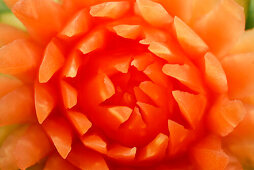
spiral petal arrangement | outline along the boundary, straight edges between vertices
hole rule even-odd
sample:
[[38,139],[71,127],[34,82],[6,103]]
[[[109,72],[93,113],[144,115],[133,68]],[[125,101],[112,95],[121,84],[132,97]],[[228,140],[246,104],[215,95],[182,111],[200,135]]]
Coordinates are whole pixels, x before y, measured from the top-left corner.
[[[0,137],[0,170],[27,169],[39,162],[45,170],[81,169],[88,170],[125,169],[177,169],[226,170],[230,168],[240,168],[248,153],[240,154],[235,136],[243,133],[242,126],[254,127],[253,121],[246,122],[253,112],[254,100],[254,48],[252,42],[254,38],[254,30],[244,32],[245,24],[244,9],[233,0],[116,0],[63,0],[59,2],[51,0],[5,0],[19,20],[27,27],[28,35],[20,30],[4,25],[0,25],[1,44],[0,53],[0,123],[3,133]],[[238,138],[249,142],[246,134]]]

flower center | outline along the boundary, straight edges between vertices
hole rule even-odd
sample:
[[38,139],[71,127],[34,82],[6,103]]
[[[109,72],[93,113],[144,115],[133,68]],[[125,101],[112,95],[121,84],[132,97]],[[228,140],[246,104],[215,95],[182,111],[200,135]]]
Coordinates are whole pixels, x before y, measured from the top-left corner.
[[[150,76],[150,73],[161,73],[161,67],[157,67],[161,60],[156,60],[154,56],[146,50],[144,45],[137,45],[135,41],[118,38],[110,38],[110,43],[102,50],[95,51],[87,55],[89,59],[85,64],[81,66],[78,79],[80,83],[77,83],[79,93],[78,100],[78,106],[88,117],[92,121],[94,126],[102,130],[106,136],[127,146],[142,146],[150,141],[160,132],[164,130],[167,131],[167,120],[170,113],[168,106],[172,98],[170,96],[170,86],[164,88],[159,86],[149,78],[157,75]],[[168,95],[164,95],[167,90]],[[121,48],[118,47],[120,43]]]
[[109,77],[115,87],[115,94],[111,97],[103,102],[101,104],[105,106],[112,106],[114,105],[127,106],[134,109],[135,106],[137,101],[135,94],[135,90],[133,90],[139,86],[141,82],[147,81],[150,79],[142,72],[138,71],[135,67],[131,66],[129,68],[127,73],[121,73],[123,72],[116,73],[112,75]]

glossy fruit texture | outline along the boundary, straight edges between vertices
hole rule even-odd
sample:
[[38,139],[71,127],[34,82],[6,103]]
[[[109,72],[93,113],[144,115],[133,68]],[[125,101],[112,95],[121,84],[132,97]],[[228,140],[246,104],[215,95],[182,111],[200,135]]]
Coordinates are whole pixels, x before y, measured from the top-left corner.
[[[45,170],[62,169],[84,169],[93,170],[102,169],[182,169],[221,170],[241,167],[239,161],[244,162],[249,153],[245,147],[245,154],[240,154],[240,150],[234,137],[243,131],[238,129],[250,114],[247,104],[252,106],[254,102],[254,71],[252,66],[254,58],[253,39],[253,30],[245,32],[245,21],[243,8],[232,0],[126,0],[120,1],[98,0],[64,0],[57,2],[50,0],[4,0],[27,29],[27,33],[0,24],[1,45],[0,54],[0,125],[12,134],[2,137],[4,141],[0,149],[0,169],[7,170],[14,168],[25,169],[40,161]],[[22,124],[21,129],[10,128],[12,124]],[[243,135],[245,142],[250,140]],[[254,123],[247,122],[250,126]],[[230,141],[235,141],[229,145]]]

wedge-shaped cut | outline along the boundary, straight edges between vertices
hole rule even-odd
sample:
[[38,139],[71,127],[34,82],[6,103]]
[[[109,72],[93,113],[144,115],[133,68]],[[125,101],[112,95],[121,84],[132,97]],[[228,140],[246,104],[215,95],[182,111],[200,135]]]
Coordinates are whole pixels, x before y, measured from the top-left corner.
[[113,29],[116,33],[118,35],[124,38],[131,39],[137,39],[140,35],[141,30],[141,26],[139,25],[127,25],[121,24],[123,25],[117,25],[113,27]]
[[17,39],[22,39],[27,38],[27,34],[23,31],[11,26],[3,24],[0,24],[0,38],[1,36],[0,43],[0,47],[13,41]]
[[152,64],[152,63],[155,59],[155,57],[150,53],[145,53],[138,55],[134,56],[134,58],[131,63],[131,67],[132,66],[136,67],[138,71],[144,71],[147,66],[151,64]]
[[254,41],[254,29],[249,29],[251,30],[246,30],[243,35],[242,35],[238,41],[230,51],[230,54],[234,54],[249,53],[254,52],[254,47],[252,42]]
[[92,124],[89,120],[85,115],[85,114],[79,112],[71,111],[67,111],[67,114],[70,119],[72,123],[75,127],[81,136],[82,135],[83,135],[91,128]]
[[90,18],[89,13],[87,9],[84,9],[80,11],[72,18],[71,19],[60,33],[59,35],[62,37],[62,36],[71,37],[83,34],[87,32],[89,30],[90,26]]
[[[150,38],[143,40],[145,41],[144,45],[145,44],[149,45],[148,50],[150,51],[157,56],[167,61],[168,63],[173,64],[183,64],[186,59],[187,59],[185,56],[181,47],[175,40],[171,38],[167,38],[167,40],[166,42],[156,41],[158,40],[153,40],[153,37],[149,37]],[[141,44],[143,43],[141,42],[140,42]],[[156,34],[155,32],[154,34]],[[151,38],[151,40],[149,39]]]
[[250,102],[254,103],[254,68],[252,63],[254,62],[254,53],[247,53],[245,54],[241,54],[225,57],[226,58],[222,60],[222,65],[224,69],[227,76],[228,83],[229,89],[229,95],[231,98],[245,100],[246,102]]
[[217,5],[217,6],[195,24],[194,28],[197,32],[208,45],[213,53],[220,59],[228,52],[237,41],[244,32],[245,25],[244,12],[243,8],[239,5],[233,0],[221,0]]
[[[115,94],[115,87],[113,83],[107,75],[103,73],[101,73],[94,77],[89,86],[90,87],[87,87],[87,91],[93,98],[94,96],[94,102],[99,104],[99,103],[103,102],[111,97]],[[95,88],[98,89],[98,96],[95,95],[94,92],[93,93],[94,95],[90,94],[89,91],[89,90],[92,91],[88,88]]]
[[[118,61],[119,60],[111,61],[113,65],[113,63],[114,63],[114,68],[118,71],[122,73],[128,73],[130,65],[131,59],[132,58],[124,58],[126,59],[121,59]],[[115,64],[114,62],[116,62]]]
[[128,73],[130,65],[131,65],[131,61],[132,59],[131,54],[126,54],[126,51],[124,52],[120,51],[114,52],[111,54],[109,54],[105,53],[105,60],[101,60],[97,63],[99,66],[101,71],[98,72],[98,74],[103,75],[105,72],[105,74],[110,76],[111,75],[116,74],[120,72],[125,74]]
[[[129,110],[132,110],[128,107],[122,106],[116,107],[109,106],[104,105],[104,103],[107,99],[111,99],[111,98],[115,93],[115,89],[114,85],[107,75],[103,73],[99,73],[96,75],[92,76],[90,80],[88,82],[86,81],[82,82],[82,88],[80,93],[79,91],[80,101],[82,103],[80,106],[82,110],[86,113],[91,121],[95,123],[99,122],[100,125],[104,127],[108,127],[104,130],[114,129],[118,129],[121,124],[127,120],[129,115],[130,115]],[[90,89],[98,89],[94,91]],[[87,108],[89,108],[89,112],[87,112]]]
[[106,2],[96,5],[92,6],[90,10],[90,14],[94,17],[102,17],[116,19],[122,16],[129,10],[130,6],[129,2],[127,1],[121,1],[117,2],[118,1],[114,2]]
[[85,147],[80,144],[77,144],[73,146],[73,148],[68,157],[67,160],[77,167],[81,169],[90,170],[109,170],[105,160],[104,159],[101,154],[95,152],[87,149]]
[[39,81],[40,83],[44,83],[48,82],[51,78],[64,64],[65,59],[63,54],[61,50],[57,45],[55,41],[54,40],[50,42],[46,48],[42,62],[39,69]]
[[69,109],[73,107],[77,104],[77,97],[78,93],[76,89],[66,82],[62,80],[61,83],[61,89],[63,101],[65,107]]
[[141,143],[143,142],[145,137],[147,134],[147,126],[143,119],[138,107],[135,107],[133,112],[130,117],[125,123],[121,125],[120,130],[120,138],[124,139],[125,143],[128,145],[132,145],[132,143],[137,143],[137,140],[140,144]]
[[176,101],[184,117],[188,122],[193,129],[194,129],[197,127],[201,120],[203,116],[206,106],[206,100],[205,96],[201,95],[195,95],[187,92],[177,91],[173,91],[172,93],[174,98]]
[[0,98],[10,92],[14,90],[24,84],[23,83],[23,82],[18,79],[15,77],[7,75],[1,74],[0,75]]
[[45,122],[44,120],[43,126],[45,130],[53,142],[58,152],[64,160],[66,158],[71,150],[72,140],[72,132],[70,127],[68,123],[65,119],[61,118],[57,118],[53,117],[54,118],[48,118]]
[[183,49],[188,53],[190,58],[195,59],[198,57],[203,57],[204,54],[208,51],[208,47],[204,41],[186,24],[180,19],[181,18],[176,17],[174,19],[174,27],[176,35],[177,38]]
[[82,137],[81,140],[83,144],[87,147],[100,153],[105,154],[107,153],[107,144],[105,140],[101,137],[102,136],[94,132],[89,134],[88,134]]
[[154,103],[148,95],[143,92],[144,91],[139,88],[141,87],[134,87],[134,91],[135,97],[138,103],[139,102],[150,104],[154,104]]
[[24,39],[19,39],[21,40],[16,40],[0,48],[0,73],[9,74],[19,74],[24,73],[33,69],[37,66],[40,53],[37,47],[29,41]]
[[50,39],[53,35],[59,31],[63,25],[63,23],[65,19],[64,10],[62,6],[61,5],[56,3],[52,0],[21,0],[13,6],[12,11],[26,27],[27,28],[29,33],[36,39],[41,42],[44,43]]
[[159,160],[165,156],[168,145],[168,136],[165,135],[161,133],[157,135],[152,141],[139,151],[138,158],[136,159],[143,161]]
[[[156,107],[156,106],[150,104],[139,102],[137,102],[138,107],[139,106],[142,117],[144,120],[144,122],[150,126],[150,125],[155,127],[158,128],[162,126],[161,121],[165,118],[166,114],[164,112],[163,114],[161,109]],[[160,117],[157,116],[160,115]]]
[[66,160],[65,160],[59,156],[59,155],[55,153],[55,154],[50,155],[48,158],[44,167],[44,170],[75,170],[76,168],[72,165]]
[[31,87],[23,86],[22,86],[0,98],[0,126],[8,125],[13,124],[35,121],[33,94]]
[[83,39],[79,42],[78,47],[78,48],[83,54],[87,54],[95,50],[102,48],[104,44],[105,34],[104,30],[98,29],[94,31],[89,34]]
[[81,52],[75,51],[71,53],[66,62],[66,65],[64,66],[63,73],[64,76],[67,77],[73,78],[77,76],[78,70],[81,64],[81,59],[79,53]]
[[185,141],[185,140],[188,136],[190,133],[190,131],[184,128],[185,127],[173,121],[169,120],[168,121],[169,139],[169,143],[168,152],[170,156],[174,155],[182,149],[182,146],[186,144]]
[[[167,119],[169,115],[168,111],[162,108],[158,107],[155,106],[150,104],[139,102],[137,102],[137,106],[140,108],[140,112],[144,121],[148,128],[150,132],[148,133],[153,133],[157,132],[158,134],[158,131],[164,129],[166,126],[167,128],[167,122],[164,121],[167,120]],[[161,116],[158,116],[159,115]]]
[[206,138],[197,145],[195,146],[194,147],[191,153],[192,156],[197,165],[198,165],[199,169],[206,170],[216,170],[214,169],[220,170],[224,170],[226,167],[229,161],[229,159],[225,152],[222,150],[219,138],[213,136],[209,136]]
[[101,77],[103,81],[103,84],[98,88],[102,90],[101,92],[101,96],[103,100],[105,100],[109,98],[115,94],[115,88],[113,83],[107,75],[103,74],[101,76],[103,77]]
[[158,62],[155,62],[146,67],[146,70],[145,68],[144,72],[154,83],[169,89],[172,87],[172,84],[169,79],[167,75],[166,75],[161,71],[163,66],[163,64]]
[[129,118],[133,110],[131,108],[124,106],[113,106],[115,107],[110,107],[107,109],[108,113],[118,121],[119,125],[127,121]]
[[154,26],[162,27],[163,26],[167,25],[171,23],[173,19],[170,15],[162,5],[156,2],[154,2],[150,0],[136,0],[138,9],[139,10],[142,17],[150,24]]
[[230,100],[226,97],[225,96],[221,96],[212,107],[209,113],[207,121],[208,121],[208,125],[212,131],[213,132],[221,136],[225,136],[232,132],[237,125],[243,120],[246,114],[246,110],[242,102],[238,100]]
[[169,101],[168,100],[168,95],[165,94],[165,90],[162,89],[161,86],[159,86],[150,81],[145,81],[141,83],[140,83],[139,87],[146,95],[150,97],[157,106],[165,106],[167,105]]
[[161,42],[166,43],[168,40],[169,36],[168,32],[163,31],[162,29],[156,28],[143,27],[144,39],[139,41],[140,44],[144,44],[147,45],[151,43],[149,42]]
[[228,87],[226,74],[225,73],[220,62],[212,53],[208,52],[204,57],[204,63],[205,61],[204,67],[205,65],[205,72],[204,70],[205,75],[205,79],[209,87],[215,92],[220,93],[224,93],[228,91]]
[[162,69],[163,73],[176,79],[191,89],[197,92],[204,93],[204,89],[201,77],[198,72],[196,68],[193,66],[188,65],[186,64],[182,65],[174,64],[165,64]]
[[175,57],[172,52],[166,44],[166,43],[157,42],[153,41],[155,42],[150,42],[149,45],[148,50],[150,51],[157,56],[170,62],[171,61],[178,60],[176,59],[175,58]]
[[[118,20],[113,20],[106,25],[106,28],[110,31],[115,32],[113,28],[116,26],[120,26],[123,25],[123,28],[134,28],[136,28],[132,30],[136,30],[137,25],[138,26],[143,30],[143,27],[142,26],[144,22],[143,19],[138,16],[132,15],[127,15],[127,16],[117,19]],[[124,29],[125,30],[127,29]]]
[[111,158],[115,159],[119,161],[131,161],[135,159],[137,149],[136,148],[136,147],[131,148],[127,147],[117,144],[113,144],[110,148],[108,152],[107,151],[107,156],[109,156]]
[[35,87],[34,98],[35,102],[35,106],[37,118],[40,124],[44,123],[43,122],[48,116],[51,112],[55,106],[56,104],[56,100],[54,94],[52,90],[49,86],[36,83],[34,89]]
[[[113,129],[115,130],[119,128],[119,126],[127,120],[131,114],[132,110],[131,108],[126,106],[109,105],[106,103],[109,103],[115,99],[115,88],[113,83],[106,74],[105,74],[100,71],[98,71],[97,75],[95,75],[91,76],[91,78],[88,83],[85,81],[83,82],[84,84],[81,90],[82,90],[81,94],[79,93],[82,99],[80,100],[85,104],[80,107],[85,108],[86,108],[90,106],[89,110],[90,111],[86,113],[89,114],[89,118],[94,122],[100,122],[99,124],[102,126],[108,127],[104,130],[108,130]],[[112,65],[111,68],[105,68],[104,66],[104,69],[111,69],[111,72],[115,65]],[[95,91],[91,91],[91,87],[93,89],[99,89]],[[124,96],[127,97],[132,97],[131,95],[127,94],[125,94],[130,96]],[[127,101],[131,101],[125,98],[124,100]],[[103,62],[105,66],[105,61]],[[109,62],[111,61],[113,60],[109,60]]]

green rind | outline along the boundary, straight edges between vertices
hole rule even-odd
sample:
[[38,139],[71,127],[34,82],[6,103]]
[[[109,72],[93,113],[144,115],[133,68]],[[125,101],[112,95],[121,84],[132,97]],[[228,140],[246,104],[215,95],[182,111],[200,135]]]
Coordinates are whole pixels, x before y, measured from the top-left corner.
[[16,77],[11,75],[7,74],[0,73],[0,76],[7,77],[11,79],[18,79]]
[[10,12],[10,10],[3,1],[4,0],[0,0],[0,14],[6,12]]
[[246,23],[246,29],[249,29],[254,28],[254,0],[250,0],[250,4],[249,4],[247,16]]
[[43,170],[45,165],[45,161],[43,160],[38,163],[26,169],[27,170]]
[[20,126],[21,125],[8,125],[10,126],[6,126],[0,127],[0,146],[1,146],[3,142],[10,133],[14,131],[14,130]]
[[242,6],[244,8],[245,14],[247,17],[249,2],[250,4],[250,0],[236,0],[236,2]]
[[20,29],[25,30],[26,30],[25,26],[23,25],[13,13],[9,12],[4,12],[6,13],[1,13],[0,16],[0,23],[4,23]]
[[20,22],[12,12],[6,5],[3,1],[4,0],[0,0],[0,23],[2,23],[13,26],[14,27],[24,30],[26,30],[25,26]]
[[63,3],[62,2],[62,0],[55,0],[53,1],[59,4]]
[[245,166],[247,165],[243,166],[243,170],[254,170],[254,167],[252,166],[247,166],[249,165]]

